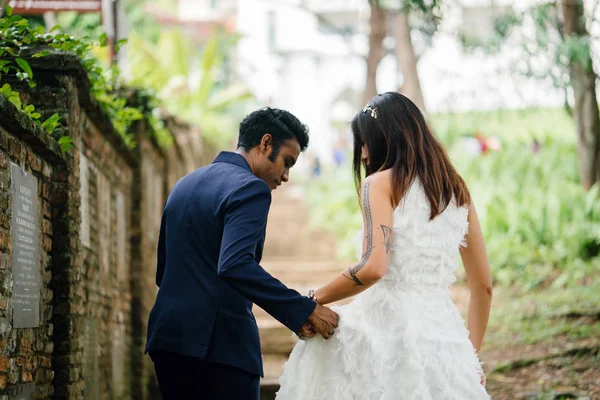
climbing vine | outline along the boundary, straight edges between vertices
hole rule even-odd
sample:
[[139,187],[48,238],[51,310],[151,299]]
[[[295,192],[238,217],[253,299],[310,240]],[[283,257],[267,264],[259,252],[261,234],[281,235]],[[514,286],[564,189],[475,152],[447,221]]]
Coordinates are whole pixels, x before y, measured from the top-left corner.
[[[157,142],[167,144],[163,136],[168,135],[161,121],[154,116],[153,108],[158,105],[146,96],[146,104],[129,105],[126,97],[118,95],[118,71],[116,67],[106,72],[90,51],[96,46],[103,47],[107,45],[107,34],[101,35],[97,43],[88,37],[77,38],[68,34],[54,32],[60,30],[59,25],[47,32],[40,26],[32,27],[27,19],[12,14],[12,7],[6,6],[4,18],[0,18],[0,92],[23,113],[50,134],[56,133],[60,125],[60,117],[57,113],[44,120],[32,104],[26,104],[22,101],[20,93],[9,82],[25,83],[32,89],[36,86],[35,77],[29,62],[34,59],[47,56],[53,53],[69,53],[77,55],[89,79],[91,93],[111,120],[115,129],[129,147],[134,147],[135,143],[129,128],[135,121],[147,117],[154,133],[161,136]],[[61,136],[58,141],[63,151],[68,151],[73,145],[70,136]],[[116,50],[126,42],[122,40],[116,43]]]

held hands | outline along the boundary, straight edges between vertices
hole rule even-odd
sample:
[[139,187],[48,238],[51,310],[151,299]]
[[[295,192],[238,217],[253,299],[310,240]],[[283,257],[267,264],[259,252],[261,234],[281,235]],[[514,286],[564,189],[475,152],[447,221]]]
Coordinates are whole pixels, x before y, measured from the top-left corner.
[[309,298],[317,303],[316,308],[310,316],[308,320],[297,335],[302,341],[313,337],[318,333],[322,335],[326,339],[332,336],[339,323],[339,315],[330,309],[319,304],[315,295],[314,290],[310,290],[308,294]]
[[303,326],[300,331],[296,333],[299,339],[304,340],[310,339],[316,335],[316,331],[312,328],[308,322],[303,325]]
[[[332,336],[339,323],[339,315],[332,310],[317,303],[316,308],[310,316],[308,320],[308,323],[312,331],[320,334],[326,339]],[[310,337],[314,336],[314,333]]]

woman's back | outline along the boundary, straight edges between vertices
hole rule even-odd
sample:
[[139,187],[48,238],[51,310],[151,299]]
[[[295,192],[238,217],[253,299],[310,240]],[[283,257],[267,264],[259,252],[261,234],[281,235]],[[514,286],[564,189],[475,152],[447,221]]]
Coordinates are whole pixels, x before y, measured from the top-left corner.
[[459,247],[465,244],[465,235],[468,229],[468,209],[464,206],[458,207],[454,202],[448,205],[444,211],[432,220],[429,219],[430,213],[430,206],[419,179],[415,179],[409,190],[403,197],[393,213],[393,224],[392,245],[387,273],[377,285],[389,287],[395,286],[404,290],[417,290],[422,291],[446,289],[455,281],[455,272],[457,265]]

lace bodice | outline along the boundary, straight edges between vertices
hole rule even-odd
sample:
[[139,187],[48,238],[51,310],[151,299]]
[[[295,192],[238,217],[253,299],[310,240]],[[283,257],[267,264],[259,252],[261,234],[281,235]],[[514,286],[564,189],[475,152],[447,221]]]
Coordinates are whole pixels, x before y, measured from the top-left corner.
[[453,203],[448,206],[445,211],[430,222],[430,206],[420,182],[417,178],[394,212],[393,219],[393,236],[387,273],[377,286],[391,289],[396,288],[406,290],[423,290],[428,291],[446,289],[454,282],[458,259],[458,251],[461,246],[466,246],[465,235],[468,228],[468,209],[464,207],[458,207]]

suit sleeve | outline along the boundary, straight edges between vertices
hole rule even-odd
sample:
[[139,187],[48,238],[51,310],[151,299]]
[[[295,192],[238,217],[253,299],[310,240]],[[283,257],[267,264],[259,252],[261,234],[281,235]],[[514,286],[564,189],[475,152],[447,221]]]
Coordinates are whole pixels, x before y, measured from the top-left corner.
[[271,200],[271,194],[267,186],[261,181],[253,181],[236,190],[228,201],[219,258],[218,271],[220,278],[271,315],[294,332],[299,332],[301,328],[315,308],[316,304],[308,298],[300,295],[297,291],[288,288],[264,270],[255,259],[256,248],[264,233]]
[[166,229],[165,222],[166,224],[165,211],[163,212],[158,243],[157,256],[157,262],[156,283],[159,288],[161,284],[164,274],[165,267],[166,261],[166,252],[165,237]]

